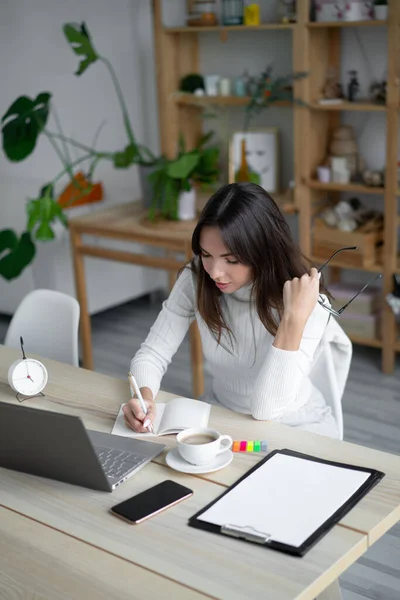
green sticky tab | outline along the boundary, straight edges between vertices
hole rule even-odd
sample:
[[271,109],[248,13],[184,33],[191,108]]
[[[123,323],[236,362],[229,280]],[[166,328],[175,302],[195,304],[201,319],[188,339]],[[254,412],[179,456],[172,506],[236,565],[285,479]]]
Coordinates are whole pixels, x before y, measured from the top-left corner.
[[253,450],[255,452],[260,452],[260,441],[254,441]]

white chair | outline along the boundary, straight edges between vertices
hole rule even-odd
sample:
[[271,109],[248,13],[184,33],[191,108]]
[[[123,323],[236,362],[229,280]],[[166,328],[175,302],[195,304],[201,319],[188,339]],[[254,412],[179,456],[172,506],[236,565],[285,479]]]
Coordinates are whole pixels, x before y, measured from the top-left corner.
[[28,294],[20,303],[11,321],[7,331],[4,344],[9,347],[20,348],[20,335],[23,339],[26,354],[37,354],[43,357],[78,366],[78,332],[80,312],[80,306],[75,298],[57,291],[45,289],[38,289]]
[[333,416],[335,417],[338,429],[339,439],[343,440],[343,421],[342,398],[346,383],[350,367],[352,354],[352,345],[350,340],[339,325],[332,316],[321,340],[310,375],[311,382],[319,389],[325,399],[327,405],[331,407]]

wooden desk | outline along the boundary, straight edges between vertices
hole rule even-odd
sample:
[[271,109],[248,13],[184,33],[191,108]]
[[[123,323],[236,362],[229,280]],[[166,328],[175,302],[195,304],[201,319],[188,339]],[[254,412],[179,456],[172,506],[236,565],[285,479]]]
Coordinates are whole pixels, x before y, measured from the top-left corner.
[[[229,467],[215,473],[196,477],[175,472],[167,467],[163,455],[157,458],[111,494],[103,493],[0,468],[0,555],[4,557],[0,570],[0,597],[6,596],[10,589],[22,589],[26,598],[109,598],[115,600],[131,597],[140,598],[238,598],[260,597],[270,600],[313,600],[317,597],[327,599],[337,578],[400,518],[400,457],[300,431],[270,422],[263,422],[217,407],[211,407],[210,425],[237,438],[267,439],[271,449],[284,447],[383,470],[387,475],[354,509],[302,558],[293,557],[257,546],[187,527],[187,519],[234,481],[259,459],[258,455],[237,454]],[[26,400],[27,405],[81,416],[87,427],[110,432],[120,404],[129,397],[128,382],[44,359],[50,374],[45,398]],[[139,526],[130,526],[108,513],[111,506],[167,478],[172,478],[194,490],[194,496]],[[8,365],[19,355],[18,351],[0,346],[0,401],[16,403],[14,394],[7,384]],[[171,447],[175,444],[173,436],[164,436],[159,439]],[[161,392],[156,400],[168,401],[173,395]]]
[[[77,298],[80,305],[80,329],[83,357],[83,366],[87,369],[93,369],[90,316],[88,309],[84,262],[84,257],[88,256],[166,270],[170,273],[170,287],[172,287],[177,272],[192,259],[191,240],[195,222],[162,222],[153,225],[147,224],[145,220],[147,212],[139,201],[120,205],[70,220],[69,224]],[[148,255],[116,250],[96,245],[84,244],[82,238],[84,234],[105,238],[134,242],[166,250],[167,256]],[[193,383],[193,395],[197,398],[204,392],[203,363],[201,341],[196,322],[190,327],[191,356]],[[181,255],[177,258],[172,255]]]

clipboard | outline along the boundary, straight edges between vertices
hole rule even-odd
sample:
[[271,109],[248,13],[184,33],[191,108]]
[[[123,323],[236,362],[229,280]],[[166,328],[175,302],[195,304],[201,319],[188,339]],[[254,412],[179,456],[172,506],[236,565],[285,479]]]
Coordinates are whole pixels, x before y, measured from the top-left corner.
[[253,467],[217,498],[190,518],[188,522],[189,526],[215,533],[233,537],[297,556],[302,556],[336,524],[384,477],[384,473],[376,470],[327,460],[286,449],[273,451]]

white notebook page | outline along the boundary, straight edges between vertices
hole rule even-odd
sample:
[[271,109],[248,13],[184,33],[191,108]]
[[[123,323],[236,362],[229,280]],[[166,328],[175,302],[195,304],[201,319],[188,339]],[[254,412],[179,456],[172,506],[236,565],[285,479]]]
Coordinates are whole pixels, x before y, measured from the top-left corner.
[[233,525],[239,527],[253,527],[257,532],[272,536],[270,540],[298,547],[338,510],[362,485],[369,477],[371,473],[338,467],[277,453],[205,512],[198,517],[199,520],[218,525]]

